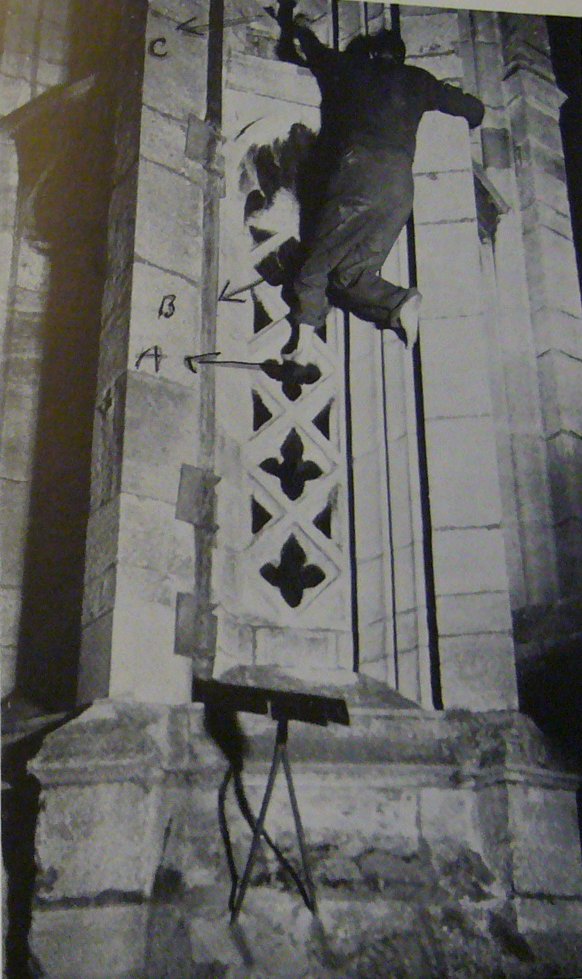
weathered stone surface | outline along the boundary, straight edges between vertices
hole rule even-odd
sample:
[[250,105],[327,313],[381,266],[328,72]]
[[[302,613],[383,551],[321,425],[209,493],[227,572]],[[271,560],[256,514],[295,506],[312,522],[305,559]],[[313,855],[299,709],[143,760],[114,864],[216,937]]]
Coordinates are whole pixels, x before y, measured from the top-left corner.
[[446,222],[456,222],[475,219],[475,195],[471,173],[447,172],[435,172],[418,174],[415,183],[415,197],[414,212],[416,225],[433,224],[441,225]]
[[572,855],[579,846],[580,838],[575,800],[571,794],[563,791],[555,791],[550,795],[537,788],[516,785],[511,787],[509,794],[509,807],[515,887],[518,893],[523,895],[552,894],[559,896],[582,896],[582,866],[579,860],[573,860]]
[[515,672],[513,636],[508,632],[463,636],[443,637],[439,644],[444,703],[448,709],[457,706],[473,710],[511,709],[517,707],[517,688]]
[[[479,262],[477,225],[476,221],[455,222],[444,225],[422,225],[417,229],[416,242],[419,276],[419,287],[425,298],[423,306],[424,313],[430,317],[447,317],[470,316],[479,313],[482,307],[481,279]],[[450,255],[463,255],[463,274],[459,275],[458,265],[450,260]]]
[[[255,972],[284,979],[393,975],[408,979],[444,976],[488,977],[498,972],[514,979],[544,979],[549,974],[561,975],[559,950],[532,944],[531,912],[520,911],[520,923],[529,916],[526,935],[512,908],[510,851],[506,780],[520,769],[539,782],[533,791],[539,800],[573,800],[572,789],[556,789],[548,747],[532,725],[510,713],[482,716],[354,708],[351,728],[291,724],[290,754],[318,895],[319,919],[313,920],[271,853],[265,850],[256,867],[236,932],[227,925],[228,884],[215,811],[221,764],[201,728],[199,707],[168,710],[103,702],[48,737],[32,768],[44,787],[44,807],[37,832],[38,876],[31,946],[49,975],[119,979],[123,976],[200,975],[244,979]],[[251,735],[254,757],[244,777],[249,799],[256,812],[265,785],[266,765],[272,747],[273,723],[246,715],[245,728]],[[297,866],[298,853],[284,781],[280,773],[266,824],[288,858]],[[227,815],[238,867],[246,858],[250,836],[228,790]],[[64,940],[83,926],[86,930],[85,959]],[[104,927],[110,928],[107,953],[98,954]],[[518,843],[525,858],[531,836],[525,834]],[[566,935],[574,935],[576,927],[564,918]],[[566,849],[571,852],[575,840],[566,837]],[[484,780],[477,792],[474,778]]]
[[457,635],[468,635],[472,633],[502,632],[508,634],[511,630],[511,615],[505,592],[485,592],[473,594],[457,594],[453,596],[439,596],[437,600],[437,612],[442,636]]
[[492,591],[498,591],[500,584],[506,582],[506,570],[503,540],[500,529],[496,527],[488,528],[447,529],[437,530],[434,539],[434,554],[437,594],[474,593]]
[[182,463],[197,465],[199,450],[199,393],[194,387],[188,388],[141,371],[129,373],[127,381],[127,407],[124,444],[125,448],[122,488],[129,493],[146,496],[173,504],[176,503]]
[[427,448],[431,479],[432,521],[434,529],[500,525],[502,516],[496,451],[495,432],[490,418],[431,420],[427,425]]
[[139,180],[135,246],[138,257],[156,267],[180,274],[195,282],[200,281],[201,267],[202,190],[199,182],[194,182],[157,164],[142,159],[139,170]]
[[42,965],[44,975],[49,979],[135,979],[143,975],[144,962],[145,928],[148,910],[142,906],[119,906],[57,909],[48,911],[35,917],[30,940],[31,952]]

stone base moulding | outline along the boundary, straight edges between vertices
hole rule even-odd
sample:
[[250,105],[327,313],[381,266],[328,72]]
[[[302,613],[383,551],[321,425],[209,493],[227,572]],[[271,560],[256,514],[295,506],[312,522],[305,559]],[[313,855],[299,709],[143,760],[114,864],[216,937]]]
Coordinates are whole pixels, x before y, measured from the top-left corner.
[[[290,724],[289,750],[318,898],[319,918],[314,920],[266,850],[257,862],[236,935],[228,926],[229,881],[217,818],[217,792],[226,763],[205,733],[199,705],[167,707],[101,701],[48,735],[27,769],[40,786],[29,950],[46,976],[62,979],[180,976],[379,976],[427,977],[500,975],[528,979],[582,975],[582,868],[576,806],[577,774],[551,748],[531,722],[514,712],[467,713],[351,706],[351,727]],[[256,808],[263,792],[276,727],[270,719],[243,716],[252,751],[244,777],[250,804]],[[283,788],[269,806],[268,828],[290,860],[297,861],[296,843]],[[242,865],[250,833],[231,796],[227,796],[227,813],[236,860]]]

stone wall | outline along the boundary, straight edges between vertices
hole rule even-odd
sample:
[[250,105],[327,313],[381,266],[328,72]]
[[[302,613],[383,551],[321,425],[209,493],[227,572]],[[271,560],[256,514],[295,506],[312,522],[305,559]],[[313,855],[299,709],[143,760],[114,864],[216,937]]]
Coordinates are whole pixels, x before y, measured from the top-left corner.
[[[43,801],[36,833],[36,878],[29,948],[46,975],[59,979],[216,976],[353,977],[392,975],[412,979],[450,976],[571,977],[581,970],[582,882],[575,799],[576,777],[563,758],[553,755],[532,724],[509,713],[471,714],[351,707],[351,726],[322,728],[291,723],[289,752],[318,896],[319,917],[313,918],[267,848],[263,848],[237,926],[229,929],[227,903],[230,884],[217,819],[217,795],[223,764],[202,730],[199,708],[149,708],[101,702],[48,737],[29,768],[41,784]],[[244,779],[252,807],[258,811],[274,736],[274,723],[245,715],[244,724],[253,748]],[[296,866],[299,858],[281,772],[266,822],[269,830]],[[248,853],[249,832],[229,792],[226,810],[239,871]]]

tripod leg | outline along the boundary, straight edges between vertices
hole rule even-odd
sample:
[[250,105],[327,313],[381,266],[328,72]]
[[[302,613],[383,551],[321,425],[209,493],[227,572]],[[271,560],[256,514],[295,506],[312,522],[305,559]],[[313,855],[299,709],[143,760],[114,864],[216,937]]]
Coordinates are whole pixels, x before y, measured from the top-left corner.
[[268,807],[274,786],[281,758],[281,748],[278,741],[275,745],[271,767],[259,815],[253,835],[251,847],[230,920],[231,924],[235,922],[241,909],[244,898],[249,882],[265,820]]
[[305,837],[291,773],[290,765],[285,744],[281,749],[281,758],[288,786],[289,795],[294,818],[301,856],[304,873],[311,904],[311,912],[315,914],[317,910],[315,886],[310,871]]

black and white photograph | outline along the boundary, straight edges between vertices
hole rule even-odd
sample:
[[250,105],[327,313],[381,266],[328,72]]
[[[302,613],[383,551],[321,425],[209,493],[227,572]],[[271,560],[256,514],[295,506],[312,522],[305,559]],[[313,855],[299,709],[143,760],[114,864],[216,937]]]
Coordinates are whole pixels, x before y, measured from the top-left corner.
[[481,8],[319,0],[0,0],[0,628],[2,684],[2,958],[4,979],[580,979],[582,972],[582,14],[567,0],[482,0]]

